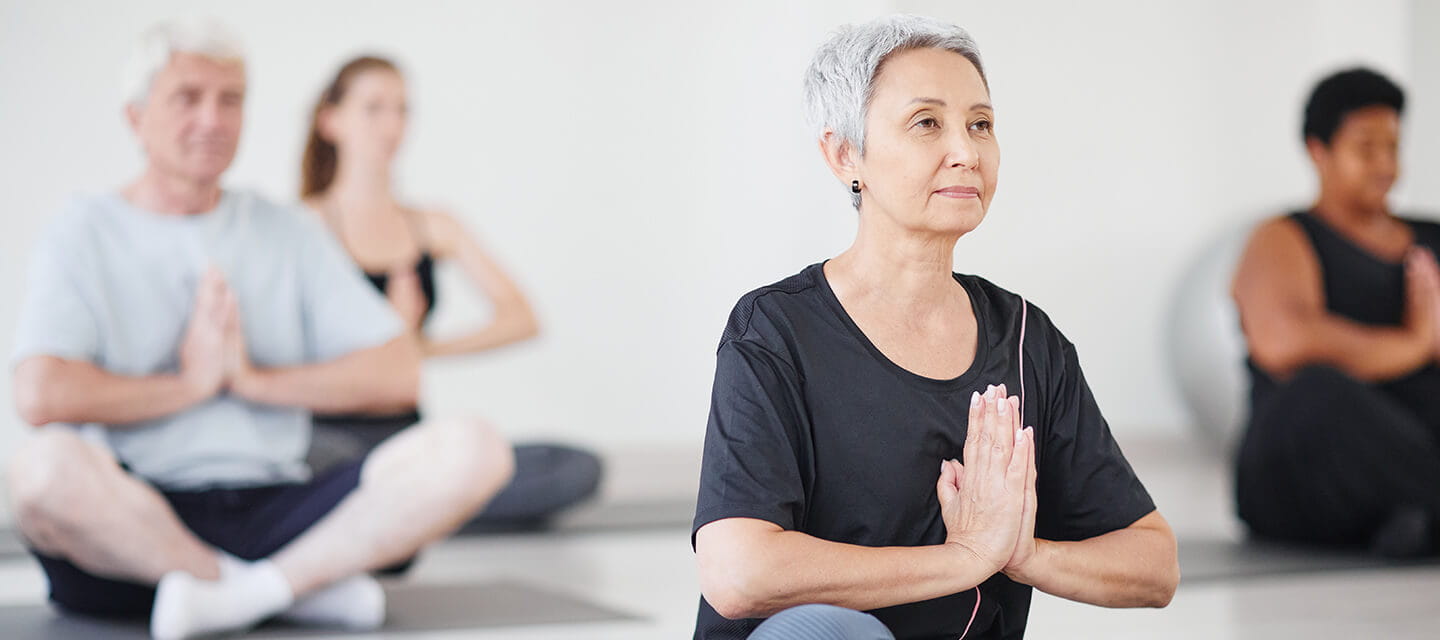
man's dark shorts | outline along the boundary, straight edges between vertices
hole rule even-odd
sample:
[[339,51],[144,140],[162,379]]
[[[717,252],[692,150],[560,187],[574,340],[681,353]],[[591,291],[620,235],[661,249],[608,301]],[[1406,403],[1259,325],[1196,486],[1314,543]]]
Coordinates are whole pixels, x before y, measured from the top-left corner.
[[[161,492],[185,526],[205,542],[242,559],[255,560],[267,557],[294,539],[327,514],[345,497],[358,487],[364,458],[333,467],[304,484],[287,484],[238,489]],[[32,551],[48,576],[51,600],[66,611],[101,617],[145,617],[150,614],[155,596],[154,586],[94,576],[64,560]]]

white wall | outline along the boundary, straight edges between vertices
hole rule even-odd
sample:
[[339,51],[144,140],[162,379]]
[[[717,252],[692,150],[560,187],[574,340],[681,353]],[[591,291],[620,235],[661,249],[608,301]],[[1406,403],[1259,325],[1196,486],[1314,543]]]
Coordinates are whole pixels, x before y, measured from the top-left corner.
[[[44,3],[0,1],[0,216],[0,346],[9,347],[31,239],[72,191],[118,185],[136,172],[139,160],[121,119],[115,77],[129,40],[152,21],[186,10],[220,15],[247,39],[252,90],[241,153],[227,181],[285,198],[294,192],[306,111],[322,84],[344,58],[364,50],[394,54],[409,71],[415,120],[401,169],[403,190],[420,203],[442,204],[460,213],[534,296],[546,328],[542,340],[494,355],[434,364],[425,384],[430,412],[473,411],[490,416],[516,437],[552,435],[609,447],[698,443],[703,432],[715,342],[738,295],[844,249],[854,229],[853,213],[802,131],[798,81],[812,51],[832,27],[897,9],[931,13],[969,26],[984,50],[997,107],[1005,169],[989,221],[957,249],[957,266],[1022,292],[1051,313],[1080,348],[1089,378],[1118,432],[1182,431],[1186,417],[1165,375],[1162,322],[1172,287],[1185,266],[1215,234],[1307,200],[1314,187],[1296,134],[1303,95],[1321,74],[1342,62],[1370,62],[1408,84],[1426,70],[1435,104],[1436,50],[1410,45],[1438,35],[1434,8],[1400,0],[1367,2],[1360,18],[1348,2],[1282,1],[1023,3],[884,0],[710,3],[642,2],[201,2],[161,1]],[[1416,155],[1398,201],[1440,210],[1440,188],[1412,184],[1438,167],[1435,109],[1410,113],[1408,149],[1430,145],[1429,155]],[[446,272],[439,326],[454,330],[484,313],[456,274]],[[9,369],[0,371],[0,450],[11,448],[23,429],[11,411]]]
[[[995,281],[1023,292],[1049,312],[1077,345],[1089,380],[1117,431],[1184,428],[1187,417],[1167,376],[1166,307],[1183,272],[1222,233],[1310,200],[1315,186],[1299,140],[1302,104],[1318,78],[1344,64],[1374,65],[1406,86],[1414,76],[1410,56],[1410,3],[1399,1],[1366,3],[1361,16],[1351,3],[1298,0],[1258,3],[1231,0],[1173,3],[1115,0],[1080,3],[964,3],[920,0],[900,3],[905,9],[946,18],[971,27],[988,61],[1002,153],[1001,185],[982,232],[961,241],[956,264],[991,275]],[[1398,185],[1396,203],[1412,204],[1410,181]],[[1417,109],[1409,113],[1410,124],[1437,116]],[[1440,199],[1433,190],[1426,206],[1440,211]],[[1405,141],[1412,149],[1425,142],[1413,137]]]
[[1416,203],[1422,203],[1437,213],[1440,206],[1440,3],[1427,0],[1413,0],[1410,21],[1411,67],[1413,71],[1407,90],[1408,136],[1404,142],[1404,169],[1411,199]]

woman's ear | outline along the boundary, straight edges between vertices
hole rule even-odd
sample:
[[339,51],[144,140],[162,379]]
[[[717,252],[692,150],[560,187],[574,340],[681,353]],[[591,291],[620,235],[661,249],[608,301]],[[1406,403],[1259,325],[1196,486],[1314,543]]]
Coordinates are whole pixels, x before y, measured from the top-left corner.
[[320,139],[334,146],[336,137],[334,132],[335,124],[335,106],[327,104],[320,107],[316,119],[316,130]]
[[1329,156],[1329,150],[1325,143],[1316,137],[1312,136],[1306,139],[1305,144],[1307,153],[1317,170],[1320,170]]
[[825,129],[818,141],[819,148],[833,174],[842,184],[849,186],[852,181],[859,179],[858,157],[853,145],[839,136],[836,132],[830,129]]

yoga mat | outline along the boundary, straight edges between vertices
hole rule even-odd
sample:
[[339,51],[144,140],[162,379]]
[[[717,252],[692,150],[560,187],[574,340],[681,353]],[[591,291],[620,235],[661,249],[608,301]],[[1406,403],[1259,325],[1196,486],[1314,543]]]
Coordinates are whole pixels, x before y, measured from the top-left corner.
[[[637,616],[543,588],[516,581],[498,581],[475,584],[414,584],[387,586],[387,621],[382,631],[388,633],[446,631],[546,624],[572,624],[639,620]],[[140,640],[149,639],[145,620],[123,621],[102,620],[61,614],[48,605],[0,606],[0,636],[8,640],[34,640],[64,638],[101,638],[119,640]],[[268,623],[245,637],[279,638],[344,635],[344,631],[331,628],[312,628]]]
[[1413,566],[1440,566],[1440,558],[1399,561],[1375,557],[1358,550],[1337,549],[1255,540],[1238,541],[1214,539],[1179,540],[1178,552],[1183,583],[1189,584],[1308,573]]

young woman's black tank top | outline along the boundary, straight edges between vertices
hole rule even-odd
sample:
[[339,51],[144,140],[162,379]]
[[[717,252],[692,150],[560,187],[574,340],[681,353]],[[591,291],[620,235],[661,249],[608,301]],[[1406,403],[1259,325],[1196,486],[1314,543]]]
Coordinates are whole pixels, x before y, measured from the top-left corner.
[[[363,428],[368,427],[391,429],[403,427],[419,422],[421,417],[418,407],[394,413],[376,414],[359,413],[343,414],[318,414],[311,416],[316,425],[328,425]],[[437,302],[437,291],[435,277],[435,262],[429,238],[413,215],[406,216],[422,252],[414,266],[420,288],[426,304],[421,317],[421,326],[427,321]],[[389,274],[385,272],[367,272],[363,272],[371,284],[384,296],[387,292]]]
[[[1403,263],[1385,260],[1360,247],[1311,212],[1293,212],[1289,217],[1302,227],[1315,253],[1321,272],[1326,308],[1332,313],[1363,324],[1382,326],[1397,326],[1402,324],[1405,304],[1405,280]],[[1440,224],[1401,218],[1413,230],[1415,243],[1440,255]],[[1252,358],[1246,358],[1252,381],[1252,408],[1262,406],[1277,383],[1255,364]]]

